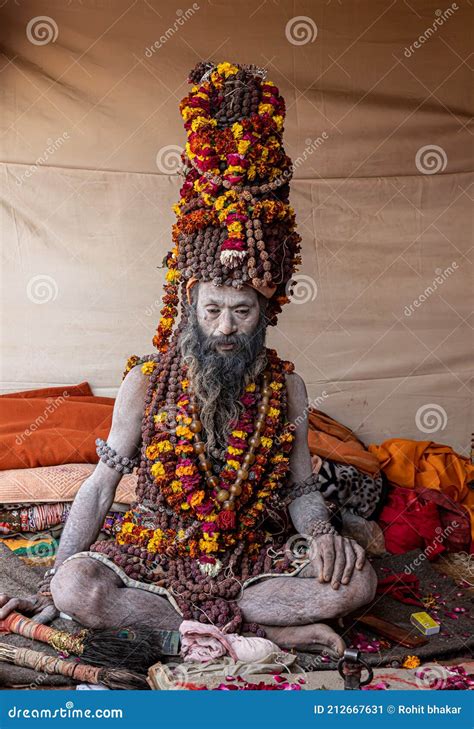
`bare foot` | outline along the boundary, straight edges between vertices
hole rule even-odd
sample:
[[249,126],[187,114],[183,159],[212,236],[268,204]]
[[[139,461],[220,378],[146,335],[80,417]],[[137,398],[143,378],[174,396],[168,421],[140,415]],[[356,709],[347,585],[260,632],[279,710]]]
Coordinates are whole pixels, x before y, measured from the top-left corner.
[[346,646],[342,638],[330,627],[323,623],[307,624],[309,625],[283,627],[275,626],[262,626],[266,633],[266,637],[273,641],[281,648],[294,649],[302,651],[313,652],[326,650],[330,654],[337,657],[342,656]]

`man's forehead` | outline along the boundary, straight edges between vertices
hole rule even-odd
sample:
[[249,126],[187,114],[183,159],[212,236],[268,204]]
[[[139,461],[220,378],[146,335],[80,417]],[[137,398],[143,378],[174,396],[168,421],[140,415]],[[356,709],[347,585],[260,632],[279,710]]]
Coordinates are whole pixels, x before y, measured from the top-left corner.
[[258,298],[257,292],[250,287],[245,286],[240,289],[236,289],[230,286],[217,286],[210,282],[199,282],[198,287],[198,300],[201,305],[213,304],[217,304],[221,305],[225,304],[233,306],[246,305],[251,305],[257,302]]

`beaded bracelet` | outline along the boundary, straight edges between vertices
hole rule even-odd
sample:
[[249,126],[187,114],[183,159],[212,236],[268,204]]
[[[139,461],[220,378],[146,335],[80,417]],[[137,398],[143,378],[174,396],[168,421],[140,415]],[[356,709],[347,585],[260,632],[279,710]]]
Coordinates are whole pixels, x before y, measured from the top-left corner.
[[319,478],[318,474],[311,474],[305,481],[294,482],[285,488],[281,490],[279,495],[285,506],[287,506],[298,497],[309,494],[315,491],[319,491]]
[[133,470],[139,463],[139,457],[138,455],[133,458],[124,457],[119,455],[116,450],[109,446],[105,440],[98,438],[96,441],[96,451],[100,458],[100,460],[110,467],[124,474],[131,473]]
[[312,525],[310,531],[310,536],[314,538],[325,534],[336,535],[339,533],[337,531],[328,520],[316,520]]

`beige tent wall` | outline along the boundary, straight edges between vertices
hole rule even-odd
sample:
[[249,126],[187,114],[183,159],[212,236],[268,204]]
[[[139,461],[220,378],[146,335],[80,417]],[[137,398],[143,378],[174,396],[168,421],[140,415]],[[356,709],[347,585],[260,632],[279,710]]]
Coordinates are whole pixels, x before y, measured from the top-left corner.
[[332,0],[261,2],[214,0],[193,3],[133,0],[12,0],[2,6],[0,187],[2,244],[1,392],[89,380],[96,394],[116,395],[127,356],[152,352],[163,274],[159,267],[169,242],[180,181],[176,169],[176,153],[186,140],[177,105],[189,89],[185,76],[199,59],[228,60],[264,66],[287,100],[286,149],[297,165],[291,194],[303,240],[303,264],[294,297],[269,339],[282,356],[294,361],[318,407],[357,430],[367,443],[394,436],[436,440],[467,453],[473,419],[469,388],[472,369],[472,137],[471,48],[472,8],[470,2],[442,3],[437,0]]

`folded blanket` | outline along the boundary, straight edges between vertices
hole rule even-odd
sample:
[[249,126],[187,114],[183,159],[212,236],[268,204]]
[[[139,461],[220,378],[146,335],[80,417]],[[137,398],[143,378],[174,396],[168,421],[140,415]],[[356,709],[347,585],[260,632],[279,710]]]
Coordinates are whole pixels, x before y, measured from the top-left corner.
[[78,385],[46,388],[4,395],[0,396],[0,469],[16,469],[72,463],[97,463],[98,459],[95,443],[96,438],[107,438],[110,429],[114,402],[113,398],[94,396],[88,383],[84,382]]
[[308,441],[311,454],[332,461],[353,466],[364,473],[373,476],[379,475],[380,465],[375,454],[370,453],[350,429],[321,411],[311,407],[308,413]]

